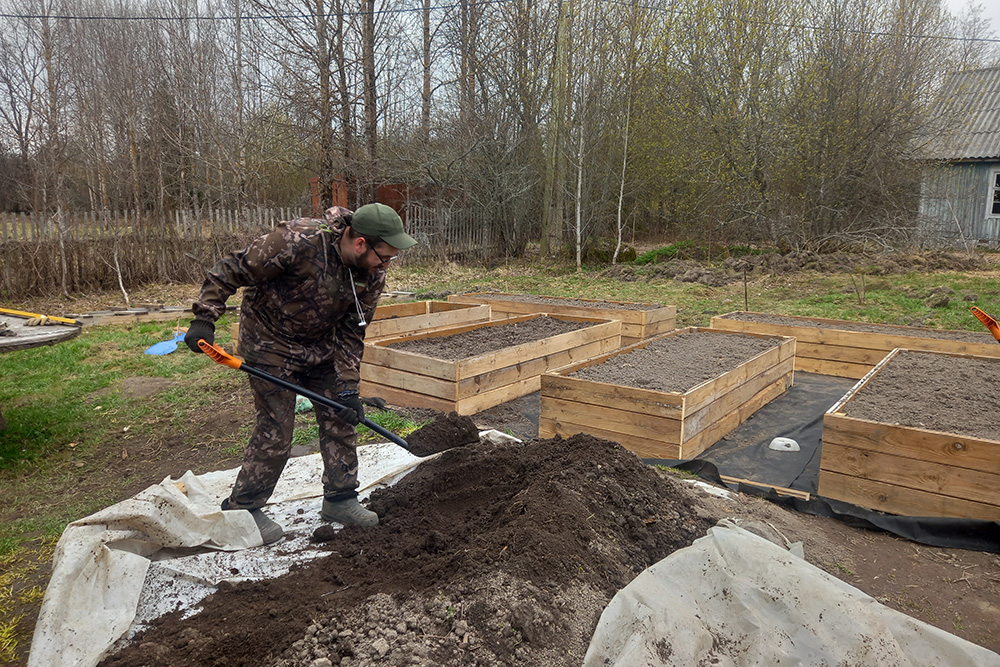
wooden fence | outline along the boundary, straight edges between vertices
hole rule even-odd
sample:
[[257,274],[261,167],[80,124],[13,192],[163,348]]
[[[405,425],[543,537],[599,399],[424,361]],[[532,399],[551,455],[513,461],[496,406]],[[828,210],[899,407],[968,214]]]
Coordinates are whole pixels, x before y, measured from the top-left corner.
[[[0,213],[0,299],[7,301],[57,293],[63,288],[64,262],[66,290],[72,293],[118,290],[120,280],[127,290],[149,282],[180,282],[200,284],[207,269],[226,253],[246,245],[252,239],[274,227],[278,222],[309,213],[300,209],[278,208],[241,211],[206,209],[200,212],[177,211],[165,216],[139,212],[68,212],[63,221],[63,234],[52,216]],[[407,231],[418,240],[418,245],[402,254],[401,263],[439,261],[480,262],[503,254],[486,212],[410,206],[405,213]]]
[[[305,215],[305,211],[295,208],[268,208],[264,209],[246,209],[242,211],[219,209],[206,209],[198,213],[190,211],[176,211],[162,215],[142,212],[70,212],[65,215],[64,225],[66,230],[64,240],[104,239],[127,236],[134,233],[156,230],[159,237],[189,238],[209,238],[220,235],[225,236],[247,232],[262,232],[273,227],[278,222]],[[0,213],[0,241],[39,241],[59,239],[59,229],[55,216],[20,213]]]
[[483,209],[428,208],[410,205],[405,212],[407,232],[419,243],[401,255],[401,260],[406,262],[444,260],[460,262],[481,262],[504,254],[503,248],[499,247],[489,212]]

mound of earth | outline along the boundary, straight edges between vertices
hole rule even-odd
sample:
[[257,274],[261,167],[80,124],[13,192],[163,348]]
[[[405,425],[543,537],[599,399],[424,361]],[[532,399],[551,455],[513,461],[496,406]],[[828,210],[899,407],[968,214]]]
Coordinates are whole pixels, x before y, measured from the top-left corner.
[[639,279],[664,278],[716,287],[742,280],[745,271],[748,276],[792,274],[807,271],[826,273],[859,273],[876,276],[912,272],[959,271],[981,271],[988,265],[981,255],[934,250],[915,252],[896,252],[875,254],[842,252],[820,253],[812,251],[800,250],[784,254],[772,251],[759,254],[733,256],[720,260],[702,256],[667,259],[661,262],[645,265],[620,264],[611,267],[601,274],[627,282]]
[[410,452],[417,456],[425,456],[446,450],[455,447],[479,442],[479,430],[471,417],[459,415],[455,410],[446,414],[438,412],[431,422],[420,428],[407,436],[406,441]]
[[498,445],[483,443],[453,449],[422,465],[395,486],[374,493],[369,505],[382,517],[378,529],[345,528],[326,544],[331,554],[275,580],[225,586],[204,602],[202,612],[184,620],[179,613],[169,614],[127,648],[101,664],[117,667],[148,665],[269,665],[292,666],[404,664],[415,665],[505,665],[580,664],[603,607],[618,590],[645,568],[703,535],[715,518],[696,511],[692,493],[682,482],[660,473],[617,444],[580,434],[571,438]]

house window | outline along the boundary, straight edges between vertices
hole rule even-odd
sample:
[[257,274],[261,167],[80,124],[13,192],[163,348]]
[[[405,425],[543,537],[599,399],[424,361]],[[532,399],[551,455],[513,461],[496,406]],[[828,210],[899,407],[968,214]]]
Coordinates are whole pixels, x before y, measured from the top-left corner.
[[989,217],[1000,217],[1000,168],[994,168],[991,172],[988,207],[987,209]]

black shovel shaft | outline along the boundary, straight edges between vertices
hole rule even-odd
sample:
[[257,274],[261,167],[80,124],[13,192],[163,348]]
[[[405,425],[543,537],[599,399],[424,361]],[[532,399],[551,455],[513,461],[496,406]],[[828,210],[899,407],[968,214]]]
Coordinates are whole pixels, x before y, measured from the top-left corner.
[[[255,368],[244,364],[239,368],[251,375],[266,380],[311,400],[311,401],[337,410],[348,409],[347,407],[331,399]],[[409,447],[405,440],[367,418],[361,418],[360,423],[377,433],[409,451]]]

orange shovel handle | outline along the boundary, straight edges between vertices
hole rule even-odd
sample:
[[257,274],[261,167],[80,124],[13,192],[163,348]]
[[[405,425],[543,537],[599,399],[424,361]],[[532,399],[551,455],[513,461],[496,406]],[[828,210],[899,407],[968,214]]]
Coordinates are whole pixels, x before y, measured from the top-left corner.
[[218,363],[229,367],[233,369],[240,369],[242,365],[242,361],[225,352],[221,347],[209,343],[203,339],[199,339],[198,345],[201,350],[214,361]]
[[1000,341],[1000,324],[992,317],[977,307],[973,306],[970,311],[985,325],[998,341]]

